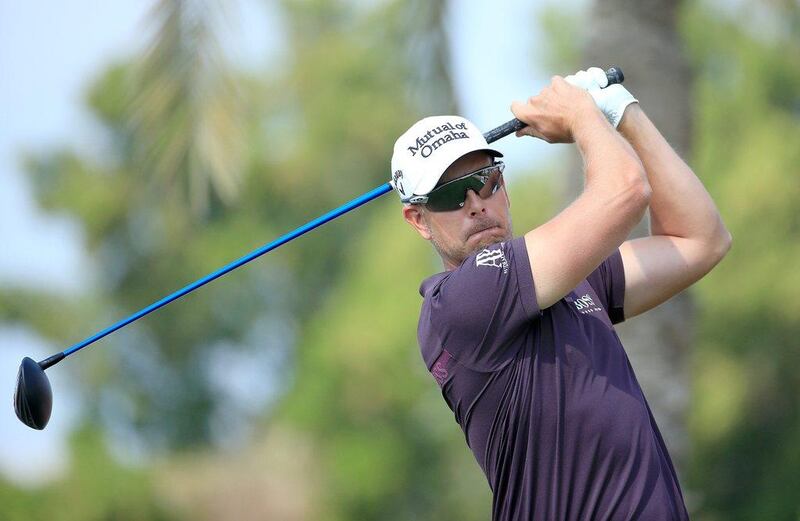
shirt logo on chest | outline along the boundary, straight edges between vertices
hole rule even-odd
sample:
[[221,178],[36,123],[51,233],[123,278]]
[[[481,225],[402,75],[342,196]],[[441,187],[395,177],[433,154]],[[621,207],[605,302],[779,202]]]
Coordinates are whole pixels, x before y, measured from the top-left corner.
[[578,311],[582,314],[589,314],[602,311],[602,308],[597,305],[589,294],[584,294],[584,295],[575,299],[573,303]]
[[476,266],[490,266],[492,267],[501,268],[504,274],[508,272],[508,263],[502,249],[498,249],[494,250],[484,249],[476,256]]

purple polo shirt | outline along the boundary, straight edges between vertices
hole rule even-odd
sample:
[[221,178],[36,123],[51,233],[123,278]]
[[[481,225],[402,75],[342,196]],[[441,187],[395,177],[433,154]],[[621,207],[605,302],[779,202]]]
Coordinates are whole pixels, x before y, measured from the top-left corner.
[[666,447],[625,352],[612,324],[623,321],[624,271],[618,250],[565,297],[544,311],[538,308],[530,265],[523,236],[509,242],[495,244],[467,258],[458,268],[426,278],[419,290],[424,298],[417,335],[424,361],[437,382],[493,492],[492,519],[496,521],[543,520],[688,520],[681,490]]

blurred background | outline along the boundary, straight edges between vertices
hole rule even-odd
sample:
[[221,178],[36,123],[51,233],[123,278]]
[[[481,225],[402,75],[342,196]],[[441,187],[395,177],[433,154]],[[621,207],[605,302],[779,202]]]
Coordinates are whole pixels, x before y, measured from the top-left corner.
[[[675,462],[693,520],[800,520],[800,211],[800,4],[793,0],[574,0],[570,2],[381,0],[190,0],[30,2],[0,1],[0,392],[8,400],[0,412],[0,520],[489,520],[491,501],[488,485],[419,355],[416,339],[420,280],[442,268],[432,249],[403,222],[394,194],[372,202],[122,330],[49,371],[56,403],[48,429],[33,432],[17,421],[10,403],[20,359],[54,354],[279,235],[387,181],[392,144],[397,136],[422,115],[458,112],[487,130],[511,118],[508,105],[538,92],[553,74],[565,75],[590,65],[623,67],[628,88],[709,189],[734,237],[733,249],[719,267],[688,292],[618,328]],[[509,137],[497,144],[506,154],[516,233],[535,227],[574,199],[581,185],[580,166],[571,147]]]

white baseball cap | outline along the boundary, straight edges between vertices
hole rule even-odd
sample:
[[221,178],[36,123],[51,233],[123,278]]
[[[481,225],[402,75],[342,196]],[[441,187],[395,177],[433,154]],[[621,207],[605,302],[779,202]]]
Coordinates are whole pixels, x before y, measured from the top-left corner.
[[426,196],[436,185],[447,168],[459,158],[473,151],[484,151],[494,157],[503,157],[502,153],[490,147],[479,129],[471,122],[460,116],[445,115],[424,118],[413,125],[403,134],[396,141],[391,162],[392,177],[390,183],[404,203],[415,203],[415,196]]

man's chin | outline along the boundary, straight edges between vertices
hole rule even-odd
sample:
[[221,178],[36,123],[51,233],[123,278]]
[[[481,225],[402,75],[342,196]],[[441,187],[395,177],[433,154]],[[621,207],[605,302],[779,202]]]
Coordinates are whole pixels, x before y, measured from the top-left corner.
[[453,269],[462,263],[469,256],[482,250],[493,244],[505,241],[510,241],[512,238],[512,232],[500,227],[496,227],[470,236],[458,248],[444,249],[442,245],[435,237],[431,237],[431,242],[445,264],[446,269]]
[[504,230],[498,227],[495,227],[472,235],[467,241],[470,247],[471,253],[484,249],[490,245],[509,240],[509,238]]

